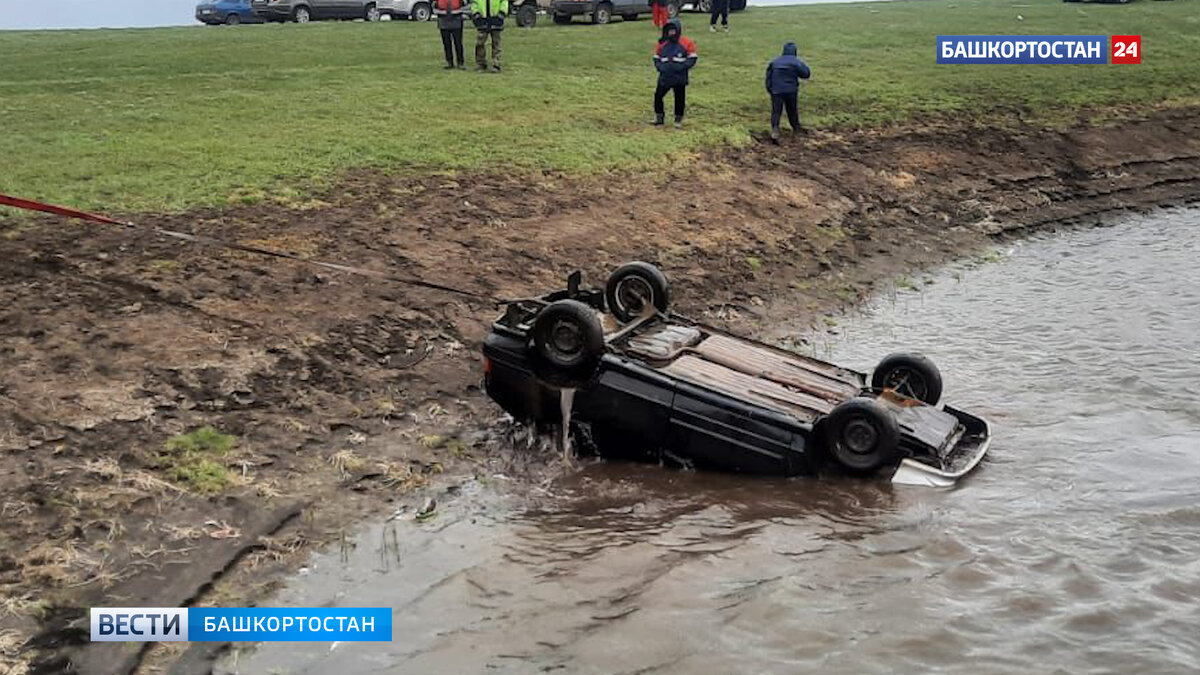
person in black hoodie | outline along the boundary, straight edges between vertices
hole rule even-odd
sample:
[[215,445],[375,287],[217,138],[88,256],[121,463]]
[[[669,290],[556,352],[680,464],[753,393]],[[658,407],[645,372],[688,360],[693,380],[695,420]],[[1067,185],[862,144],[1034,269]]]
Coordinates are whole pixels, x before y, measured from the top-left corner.
[[658,72],[657,86],[654,98],[655,125],[663,125],[665,117],[664,99],[667,92],[674,91],[674,125],[677,129],[681,128],[686,106],[686,90],[689,72],[698,59],[695,43],[690,39],[682,35],[682,23],[676,18],[668,21],[663,27],[662,34],[655,51],[653,61]]
[[434,10],[441,35],[446,63],[445,69],[465,69],[463,40],[464,10],[464,0],[434,0]]
[[774,143],[779,141],[781,112],[786,107],[789,123],[794,133],[800,130],[798,111],[799,79],[809,79],[811,75],[810,67],[797,56],[797,49],[794,42],[789,42],[784,45],[782,55],[774,59],[768,64],[766,72],[766,87],[772,101],[771,128],[771,138]]

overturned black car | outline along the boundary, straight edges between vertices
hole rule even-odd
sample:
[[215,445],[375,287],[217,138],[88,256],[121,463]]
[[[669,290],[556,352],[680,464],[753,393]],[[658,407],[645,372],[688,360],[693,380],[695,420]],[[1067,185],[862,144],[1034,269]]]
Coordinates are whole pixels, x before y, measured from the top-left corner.
[[830,461],[851,474],[887,473],[893,482],[948,487],[976,466],[986,452],[990,435],[986,421],[949,406],[938,406],[943,382],[935,366],[923,356],[897,353],[882,359],[869,380],[866,375],[742,337],[734,336],[669,311],[669,284],[659,269],[646,263],[632,262],[614,271],[603,290],[583,288],[579,272],[570,275],[566,289],[538,297],[510,301],[484,343],[487,393],[514,418],[543,424],[561,421],[564,396],[573,397],[571,419],[586,424],[601,454],[652,459],[672,458],[687,464],[736,471],[787,475],[816,473]]

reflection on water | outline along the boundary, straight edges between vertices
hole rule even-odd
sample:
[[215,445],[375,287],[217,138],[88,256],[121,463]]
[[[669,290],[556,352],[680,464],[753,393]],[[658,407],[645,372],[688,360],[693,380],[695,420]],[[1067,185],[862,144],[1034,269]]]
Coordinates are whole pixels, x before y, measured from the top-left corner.
[[[478,486],[433,524],[394,523],[367,531],[344,563],[336,554],[320,558],[276,600],[278,604],[390,605],[395,608],[395,641],[389,644],[269,645],[226,662],[218,672],[371,673],[917,673],[1196,673],[1200,668],[1200,267],[1200,210],[1129,219],[1119,226],[1040,237],[1017,246],[999,262],[947,269],[925,288],[884,299],[842,326],[844,337],[832,345],[832,359],[865,369],[895,347],[917,347],[941,364],[948,400],[992,419],[996,437],[989,460],[957,490],[940,491],[849,480],[755,479],[596,462],[534,495]],[[382,564],[383,541],[396,557]]]

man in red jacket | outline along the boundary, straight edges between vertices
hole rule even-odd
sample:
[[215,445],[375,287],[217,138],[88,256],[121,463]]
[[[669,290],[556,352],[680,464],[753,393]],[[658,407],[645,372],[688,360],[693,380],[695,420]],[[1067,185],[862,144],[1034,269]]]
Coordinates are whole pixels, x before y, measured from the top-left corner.
[[650,4],[652,9],[652,14],[654,27],[661,28],[665,25],[669,18],[667,5],[669,0],[650,0]]
[[446,63],[445,69],[465,69],[463,39],[464,10],[463,5],[463,0],[435,0],[434,7],[434,12],[437,16],[438,26],[440,30]]

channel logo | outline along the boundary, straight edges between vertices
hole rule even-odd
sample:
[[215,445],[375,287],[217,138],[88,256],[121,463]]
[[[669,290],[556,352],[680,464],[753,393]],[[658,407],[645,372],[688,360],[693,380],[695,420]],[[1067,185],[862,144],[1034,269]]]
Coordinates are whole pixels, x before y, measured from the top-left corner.
[[392,609],[385,608],[90,608],[91,641],[96,642],[130,642],[321,641],[392,641]]
[[999,35],[938,35],[937,40],[937,64],[1107,64],[1111,52],[1113,64],[1140,63],[1140,36],[1110,36],[1104,35],[1031,35],[1027,36]]

